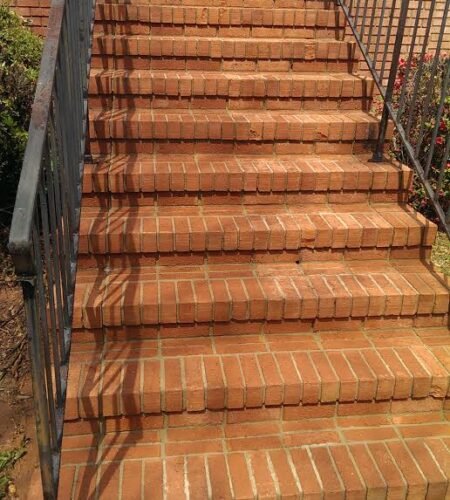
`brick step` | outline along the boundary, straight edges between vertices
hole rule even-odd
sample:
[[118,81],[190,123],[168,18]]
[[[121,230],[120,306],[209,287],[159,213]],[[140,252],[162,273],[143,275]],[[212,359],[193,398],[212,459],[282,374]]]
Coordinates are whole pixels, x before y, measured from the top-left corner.
[[213,59],[246,59],[269,60],[287,60],[291,61],[300,60],[339,60],[350,61],[355,60],[356,42],[324,39],[316,39],[312,40],[299,38],[287,39],[283,37],[259,38],[186,36],[114,35],[95,35],[93,41],[92,54],[97,55],[157,57],[181,57],[186,58],[195,57],[209,57]]
[[258,37],[333,38],[344,33],[345,17],[342,11],[338,10],[311,8],[280,8],[272,6],[269,8],[213,6],[200,7],[184,5],[171,5],[165,6],[155,5],[152,1],[152,5],[97,4],[95,32],[114,35],[139,35],[150,34],[158,36],[225,36],[242,37]]
[[299,15],[295,18],[296,11],[292,10],[287,11],[271,9],[264,10],[248,9],[224,9],[218,17],[217,8],[198,8],[174,7],[173,10],[169,7],[166,12],[150,12],[150,20],[143,21],[144,15],[135,19],[127,19],[122,13],[97,15],[97,19],[94,30],[95,35],[132,36],[150,35],[155,36],[183,36],[232,38],[287,38],[343,40],[345,31],[343,14],[325,10],[321,11],[310,10],[306,11],[299,11]]
[[[134,20],[111,20],[97,21],[94,30],[94,35],[133,36],[149,35],[154,36],[183,36],[231,38],[282,38],[321,39],[340,40],[344,39],[345,28],[337,23],[342,22],[333,15],[333,24],[327,27],[314,24],[305,25],[304,21],[298,24],[285,25],[282,20],[280,25],[256,24],[250,19],[251,13],[248,17],[244,15],[244,20],[249,17],[251,22],[246,25],[232,24],[220,20],[210,25],[199,23],[194,19],[190,22],[185,22],[181,17],[177,23]],[[175,16],[185,14],[181,12]]]
[[440,276],[433,272],[421,261],[411,259],[388,262],[384,261],[333,261],[278,264],[227,264],[188,266],[157,266],[113,269],[108,271],[82,270],[78,271],[73,323],[74,328],[92,328],[151,325],[159,328],[164,325],[211,325],[219,331],[233,328],[227,322],[238,321],[243,329],[261,328],[267,321],[278,322],[281,328],[289,328],[302,320],[375,319],[380,320],[403,319],[421,321],[427,326],[444,321],[449,307],[449,293]]
[[368,109],[373,90],[373,81],[366,77],[347,74],[313,74],[275,73],[271,74],[257,73],[208,73],[196,72],[117,70],[93,70],[91,74],[90,87],[90,106],[107,109],[118,108],[130,108],[223,109],[276,109]]
[[84,206],[109,206],[156,205],[265,204],[333,203],[396,202],[404,201],[412,181],[411,169],[398,164],[369,162],[367,156],[358,157],[350,155],[334,156],[279,156],[187,155],[142,155],[98,157],[94,163],[85,165],[83,182]]
[[215,205],[199,207],[130,207],[108,209],[96,208],[86,208],[82,211],[79,241],[79,254],[101,254],[135,254],[164,255],[170,258],[174,254],[187,254],[185,264],[191,263],[191,254],[205,254],[205,263],[210,253],[214,256],[216,252],[232,253],[231,258],[238,259],[234,252],[244,252],[243,259],[248,260],[258,253],[272,255],[274,261],[279,261],[279,252],[289,251],[293,261],[303,258],[298,251],[304,249],[345,251],[345,249],[380,248],[398,248],[419,247],[421,252],[433,244],[437,230],[435,225],[413,210],[396,204],[370,205],[303,205],[268,205]]
[[307,405],[436,398],[444,405],[444,398],[450,395],[449,385],[450,373],[416,335],[411,335],[412,345],[401,345],[395,335],[391,333],[393,347],[373,347],[373,339],[377,340],[379,332],[356,332],[322,335],[332,348],[324,347],[317,336],[301,333],[280,335],[228,336],[213,338],[173,339],[109,342],[102,345],[86,344],[75,344],[72,356],[65,414],[66,420],[179,412],[198,412],[208,410],[232,410],[252,408]]
[[262,72],[287,71],[351,72],[358,68],[358,59],[355,42],[324,39],[247,38],[195,37],[172,36],[168,37],[143,35],[137,36],[96,35],[93,39],[92,52],[92,67],[108,69],[174,70],[229,71],[258,71]]
[[115,420],[107,422],[105,431],[76,434],[76,427],[68,427],[63,441],[62,464],[59,498],[69,499],[102,498],[230,499],[293,498],[349,498],[360,499],[373,498],[446,499],[450,480],[449,422],[436,412],[395,415],[391,417],[380,415],[342,416],[335,419],[318,418],[275,422],[222,423],[218,420],[206,426],[193,416],[186,424],[177,424],[176,420],[160,423],[153,420],[150,427],[134,430]]
[[379,121],[367,113],[359,111],[317,111],[310,113],[306,111],[267,111],[261,112],[247,111],[243,112],[231,111],[145,110],[141,109],[129,111],[125,109],[112,111],[92,110],[90,116],[90,136],[93,141],[92,148],[94,154],[105,152],[128,153],[154,152],[177,154],[199,153],[280,154],[313,153],[340,151],[341,145],[348,154],[358,147],[363,148],[368,142],[377,138]]
[[[294,9],[298,10],[313,9],[330,10],[335,12],[339,11],[336,4],[333,0],[259,0],[256,7],[253,0],[177,0],[177,6],[196,7],[205,7],[210,8],[214,7],[222,9],[234,7],[249,9]],[[133,0],[132,5],[128,8],[132,11],[136,9],[145,15],[145,13],[151,6],[165,6],[174,7],[174,0],[138,0]],[[98,9],[100,5],[104,5],[113,4],[111,5],[123,4],[119,8],[124,6],[126,2],[113,0],[100,0],[96,4]]]

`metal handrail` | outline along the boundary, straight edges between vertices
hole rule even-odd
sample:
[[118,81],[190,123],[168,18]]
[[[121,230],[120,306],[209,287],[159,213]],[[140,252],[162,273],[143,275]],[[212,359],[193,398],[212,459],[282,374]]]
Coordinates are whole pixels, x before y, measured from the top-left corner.
[[71,331],[81,197],[81,184],[87,122],[87,82],[89,71],[95,0],[53,0],[50,11],[47,36],[45,41],[29,129],[29,134],[18,189],[9,240],[9,249],[13,259],[17,276],[23,289],[30,352],[37,435],[43,491],[45,499],[57,498],[66,390],[71,339]]
[[[442,144],[442,159],[438,168],[431,168],[431,161],[436,150],[436,136],[442,118],[446,99],[450,99],[450,57],[446,58],[443,78],[436,71],[449,21],[450,0],[445,0],[442,12],[437,13],[437,0],[419,0],[412,5],[410,0],[336,0],[345,16],[380,93],[383,103],[379,134],[372,161],[382,161],[388,126],[388,121],[392,120],[401,142],[406,162],[413,168],[449,237],[450,237],[450,207],[446,211],[440,199],[447,164],[450,160],[450,133],[449,129]],[[431,32],[438,25],[437,37],[430,74],[427,83],[429,89],[418,125],[419,129],[419,137],[414,137],[412,126],[421,104],[418,93],[418,89],[424,76],[424,67],[428,64],[426,51],[429,45]],[[405,57],[405,67],[401,89],[395,92],[396,80],[398,76],[401,54]],[[437,83],[440,88],[438,97],[439,105],[435,110],[431,105],[431,91]],[[424,155],[424,139],[427,123],[432,123],[432,133]],[[406,101],[406,89],[408,85],[414,86],[411,101]],[[413,27],[410,36],[405,37],[405,30],[407,26]],[[426,23],[425,31],[421,33],[423,20]],[[392,61],[388,60],[392,47]],[[412,71],[414,63],[417,67]]]

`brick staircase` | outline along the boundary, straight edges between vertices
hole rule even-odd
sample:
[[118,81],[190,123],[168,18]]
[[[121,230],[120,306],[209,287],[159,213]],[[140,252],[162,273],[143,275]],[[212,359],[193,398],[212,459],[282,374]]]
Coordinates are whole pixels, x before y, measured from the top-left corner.
[[358,73],[360,64],[354,40],[344,39],[344,15],[328,0],[258,0],[257,6],[245,0],[197,0],[126,2],[98,1],[90,85],[90,129],[92,162],[85,167],[72,353],[68,389],[59,498],[139,499],[362,498],[446,498],[450,474],[449,375],[450,371],[449,298],[445,281],[429,265],[430,250],[437,228],[404,204],[412,178],[411,170],[394,163],[369,163],[371,142],[377,135],[378,121],[369,114],[374,83]]

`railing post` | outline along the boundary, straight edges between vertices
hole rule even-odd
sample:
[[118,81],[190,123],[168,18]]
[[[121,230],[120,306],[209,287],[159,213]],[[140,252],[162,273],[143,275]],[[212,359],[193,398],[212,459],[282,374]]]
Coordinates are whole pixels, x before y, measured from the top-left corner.
[[43,365],[45,359],[42,354],[42,350],[39,325],[40,325],[39,315],[37,311],[35,278],[19,278],[23,290],[24,306],[26,314],[32,377],[32,381],[35,409],[36,432],[37,436],[39,453],[40,465],[43,493],[45,500],[54,500],[57,496],[54,474],[53,455],[49,423],[50,419],[46,390],[45,375],[45,369]]
[[383,157],[384,145],[386,138],[389,116],[389,106],[391,106],[395,82],[397,75],[405,27],[409,5],[409,0],[402,0],[400,13],[391,64],[388,81],[385,94],[383,110],[380,124],[379,133],[372,160],[374,162],[379,162],[383,161]]

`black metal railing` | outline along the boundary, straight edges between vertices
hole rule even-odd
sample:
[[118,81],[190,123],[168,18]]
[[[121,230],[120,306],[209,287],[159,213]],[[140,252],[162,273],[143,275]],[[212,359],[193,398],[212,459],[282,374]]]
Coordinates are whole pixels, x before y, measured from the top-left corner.
[[450,37],[449,16],[450,0],[337,0],[345,15],[382,98],[382,111],[379,136],[373,157],[374,161],[382,161],[389,119],[393,122],[400,149],[400,159],[412,166],[443,227],[450,237],[450,194],[446,192],[449,172],[450,149],[450,57],[444,51],[444,44],[449,44]]
[[17,195],[10,234],[9,249],[13,258],[17,275],[22,285],[25,305],[30,350],[37,433],[43,491],[45,499],[54,499],[57,495],[71,331],[81,193],[81,188],[87,117],[87,84],[91,47],[91,38],[94,14],[95,0],[53,0],[29,129],[29,135]]

